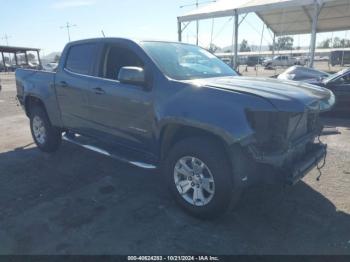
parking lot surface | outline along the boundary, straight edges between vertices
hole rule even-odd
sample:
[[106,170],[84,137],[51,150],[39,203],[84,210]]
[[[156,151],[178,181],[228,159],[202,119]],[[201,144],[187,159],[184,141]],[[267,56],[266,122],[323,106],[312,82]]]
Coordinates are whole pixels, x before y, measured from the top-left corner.
[[168,193],[160,173],[135,168],[64,142],[59,151],[52,155],[41,153],[33,143],[30,133],[28,120],[15,100],[15,83],[13,74],[0,74],[3,87],[0,97],[0,254],[214,254],[350,254],[350,119],[330,117],[324,119],[328,131],[320,138],[329,145],[327,162],[320,181],[316,181],[318,170],[313,170],[299,183],[293,187],[282,187],[274,185],[267,185],[250,188],[245,192],[239,205],[235,210],[214,221],[201,221],[191,217],[181,211]]

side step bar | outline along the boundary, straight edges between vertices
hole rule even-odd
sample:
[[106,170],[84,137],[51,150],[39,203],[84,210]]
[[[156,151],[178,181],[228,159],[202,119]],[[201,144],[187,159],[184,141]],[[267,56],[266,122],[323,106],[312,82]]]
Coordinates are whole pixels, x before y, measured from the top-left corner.
[[147,169],[154,169],[158,168],[154,165],[137,161],[132,161],[118,155],[114,154],[111,153],[106,150],[99,148],[95,146],[86,144],[79,141],[73,138],[68,137],[66,134],[62,134],[62,139],[73,144],[80,146],[84,148],[95,152],[109,157],[140,168]]

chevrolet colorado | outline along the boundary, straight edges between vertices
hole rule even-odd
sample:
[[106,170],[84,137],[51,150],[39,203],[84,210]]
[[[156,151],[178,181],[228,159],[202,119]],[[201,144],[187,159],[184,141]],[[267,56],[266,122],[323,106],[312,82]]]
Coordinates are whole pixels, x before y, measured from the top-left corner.
[[213,217],[224,212],[237,199],[242,188],[255,176],[260,176],[260,165],[276,171],[285,183],[294,184],[325,157],[327,146],[316,141],[322,129],[318,113],[331,109],[335,101],[333,93],[326,89],[307,84],[264,78],[242,77],[212,54],[196,46],[179,43],[152,41],[135,41],[117,38],[102,38],[68,43],[63,52],[57,69],[53,72],[23,69],[16,70],[17,96],[30,120],[31,133],[39,149],[45,152],[52,152],[58,149],[62,139],[83,147],[142,168],[159,168],[177,201],[185,210],[198,217]]

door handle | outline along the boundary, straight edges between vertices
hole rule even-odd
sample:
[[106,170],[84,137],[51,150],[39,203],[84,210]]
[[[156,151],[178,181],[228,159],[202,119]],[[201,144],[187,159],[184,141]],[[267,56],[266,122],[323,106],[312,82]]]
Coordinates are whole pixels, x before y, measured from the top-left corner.
[[60,81],[59,83],[61,87],[65,88],[69,87],[67,82],[63,81]]
[[93,89],[95,93],[96,94],[101,95],[107,93],[100,87],[95,87],[97,88],[93,88]]

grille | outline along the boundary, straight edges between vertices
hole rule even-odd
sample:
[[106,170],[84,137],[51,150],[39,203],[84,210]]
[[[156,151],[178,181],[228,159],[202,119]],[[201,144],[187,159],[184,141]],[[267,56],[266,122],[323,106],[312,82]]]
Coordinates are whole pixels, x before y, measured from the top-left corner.
[[318,112],[292,113],[284,112],[274,113],[260,112],[250,116],[250,120],[254,129],[255,129],[257,142],[256,143],[257,147],[263,151],[268,152],[274,152],[287,149],[289,145],[304,136],[317,130],[319,126],[319,119]]
[[309,113],[308,115],[307,126],[308,132],[314,132],[319,126],[320,125],[319,120],[319,113],[316,113],[312,112],[314,113]]
[[288,131],[287,138],[293,141],[307,134],[308,130],[306,129],[308,129],[307,124],[308,126],[308,117],[307,113],[303,113],[305,114],[299,114],[291,117],[289,121]]

